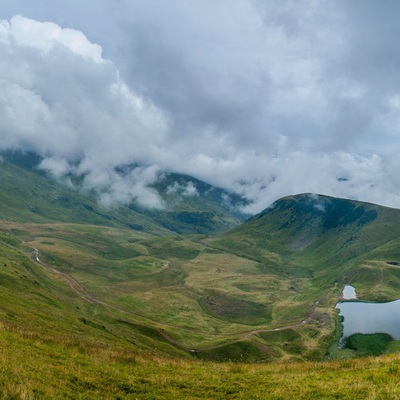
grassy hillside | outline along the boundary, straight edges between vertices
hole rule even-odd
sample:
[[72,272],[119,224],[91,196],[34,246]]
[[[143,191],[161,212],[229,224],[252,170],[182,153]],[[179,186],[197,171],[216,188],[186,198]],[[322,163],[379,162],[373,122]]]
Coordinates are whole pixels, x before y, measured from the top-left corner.
[[344,284],[353,283],[363,298],[385,300],[396,298],[400,280],[396,250],[399,233],[399,211],[362,203],[319,196],[301,195],[280,200],[274,206],[227,234],[210,238],[199,236],[162,236],[122,227],[112,222],[110,226],[59,222],[41,223],[2,222],[5,232],[17,242],[24,243],[28,252],[38,248],[42,267],[52,279],[62,279],[74,296],[84,303],[93,323],[102,326],[107,324],[120,332],[136,337],[138,329],[157,341],[157,348],[169,354],[179,353],[186,357],[204,360],[264,362],[274,360],[323,359],[329,351],[330,345],[337,340],[335,304],[339,299]]
[[[1,261],[0,278],[1,285],[0,364],[1,373],[0,388],[0,399],[63,399],[67,398],[96,399],[211,399],[235,398],[240,399],[281,399],[285,398],[344,399],[391,399],[400,396],[398,381],[400,357],[396,354],[378,358],[321,362],[288,362],[270,364],[214,363],[189,359],[179,348],[174,348],[158,331],[137,323],[128,323],[131,316],[86,298],[79,285],[72,290],[71,282],[62,275],[55,276],[48,268],[32,261],[26,245],[20,245],[13,235],[3,230],[1,236],[0,257]],[[286,340],[290,342],[299,338],[295,331],[287,330],[275,334],[264,332],[264,339],[270,342]]]
[[[257,267],[259,279],[252,285],[250,280],[239,288],[249,290],[253,296],[264,297],[264,304],[270,305],[272,318],[269,326],[279,326],[298,323],[300,318],[306,327],[313,323],[321,335],[318,345],[322,346],[329,337],[328,331],[333,332],[335,324],[334,306],[340,297],[341,291],[345,283],[356,286],[359,297],[368,300],[387,301],[397,299],[400,285],[400,252],[400,211],[365,203],[312,195],[299,195],[282,199],[266,210],[227,234],[209,239],[206,244],[219,250],[253,262]],[[262,279],[267,278],[270,286],[261,284]],[[304,355],[304,343],[300,345]],[[298,326],[292,329],[298,330]]]
[[2,187],[0,194],[0,219],[4,219],[25,222],[67,222],[85,224],[97,224],[122,227],[159,235],[167,235],[172,233],[187,234],[199,233],[214,234],[231,229],[250,217],[239,210],[246,202],[242,197],[207,184],[189,176],[167,173],[162,173],[152,187],[164,202],[165,207],[161,209],[149,209],[133,201],[127,206],[107,209],[99,205],[95,195],[86,191],[81,185],[82,177],[71,177],[75,184],[74,188],[57,183],[38,168],[41,159],[33,153],[6,152],[0,155],[0,180]]
[[[0,166],[2,189],[0,193],[0,337],[2,378],[0,388],[4,398],[206,398],[358,398],[396,398],[399,394],[395,379],[400,359],[396,355],[380,359],[324,362],[327,358],[350,357],[362,353],[372,341],[356,338],[350,349],[338,350],[335,345],[339,335],[335,308],[344,284],[353,284],[362,298],[373,300],[394,300],[400,286],[400,211],[369,204],[323,196],[299,195],[282,199],[244,224],[225,234],[211,237],[204,235],[178,235],[179,228],[186,232],[189,225],[167,225],[176,218],[173,213],[162,219],[134,207],[104,212],[92,198],[66,188],[31,170],[29,166],[4,161]],[[223,194],[187,177],[167,177],[158,189],[170,202],[188,187],[220,201]],[[201,215],[203,209],[195,204],[199,198],[176,208]],[[398,351],[399,342],[385,342],[384,352]],[[261,364],[279,361],[271,366]]]
[[[276,273],[312,279],[313,285],[326,291],[336,285],[351,284],[356,286],[360,297],[371,300],[391,300],[397,297],[397,289],[400,285],[398,264],[400,264],[399,240],[400,234],[400,211],[371,204],[323,196],[307,195],[298,195],[282,199],[246,223],[226,235],[211,241],[222,248],[256,260]],[[275,262],[271,264],[271,253],[277,255]]]
[[[150,234],[171,234],[171,231],[164,228],[147,216],[125,208],[117,210],[107,210],[100,207],[93,196],[85,196],[76,191],[61,185],[36,171],[29,168],[24,164],[18,165],[4,160],[0,165],[0,180],[1,184],[0,197],[0,220],[41,223],[52,222],[64,222],[86,224],[93,224],[123,227],[144,231]],[[24,157],[21,162],[29,163]]]
[[1,349],[0,366],[2,373],[0,384],[0,398],[9,399],[185,399],[335,399],[357,400],[364,397],[372,400],[395,399],[400,396],[398,377],[400,362],[399,354],[376,358],[322,362],[310,362],[274,364],[257,364],[197,362],[150,356],[131,351],[112,348],[98,343],[63,343],[50,341],[27,333],[3,327],[0,331],[0,345]]

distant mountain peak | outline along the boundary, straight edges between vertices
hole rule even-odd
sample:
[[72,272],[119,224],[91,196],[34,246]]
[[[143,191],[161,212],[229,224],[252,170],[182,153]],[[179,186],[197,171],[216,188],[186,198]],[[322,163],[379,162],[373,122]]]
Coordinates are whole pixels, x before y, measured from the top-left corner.
[[304,223],[311,219],[318,219],[320,222],[321,229],[326,230],[342,227],[352,223],[361,226],[374,220],[378,215],[377,210],[378,206],[353,200],[338,198],[317,194],[306,193],[297,195],[289,196],[277,200],[273,205],[254,217],[254,219],[260,219],[271,213],[282,212],[282,220],[290,211],[291,221],[298,220]]

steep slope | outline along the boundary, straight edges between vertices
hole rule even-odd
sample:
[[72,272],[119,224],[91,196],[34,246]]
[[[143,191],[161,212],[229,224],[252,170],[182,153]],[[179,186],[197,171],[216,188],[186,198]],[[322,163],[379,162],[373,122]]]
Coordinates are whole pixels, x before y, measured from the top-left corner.
[[128,206],[112,207],[108,209],[100,206],[94,194],[79,190],[81,177],[75,177],[76,188],[66,187],[47,177],[45,173],[37,168],[41,158],[32,153],[7,152],[0,155],[0,181],[2,185],[0,192],[0,219],[15,220],[23,222],[60,222],[85,223],[125,227],[149,233],[163,235],[177,233],[193,234],[191,233],[212,234],[231,229],[249,217],[239,210],[246,202],[242,197],[212,186],[188,176],[166,173],[161,174],[153,187],[164,201],[165,207],[161,209],[146,208],[134,201]]
[[[280,248],[286,251],[303,251],[308,248],[313,251],[324,245],[331,236],[339,236],[348,244],[357,238],[361,231],[378,218],[378,212],[381,217],[377,223],[382,224],[382,218],[399,218],[399,213],[396,209],[385,212],[385,208],[369,204],[343,199],[332,198],[326,196],[306,194],[288,197],[279,200],[270,207],[249,220],[247,224],[241,227],[237,232],[247,232],[252,235],[262,231],[264,236],[269,234],[269,239],[275,248]],[[338,249],[334,243],[329,243],[330,248],[333,244],[336,253]]]
[[[396,290],[400,283],[396,265],[400,263],[400,210],[370,204],[318,195],[304,194],[282,198],[241,226],[213,241],[222,248],[253,259],[265,264],[266,268],[271,268],[277,273],[295,275],[312,278],[318,287],[329,287],[337,283],[343,284],[351,282],[358,285],[366,298],[393,299],[396,295]],[[270,252],[280,255],[275,263],[271,263]],[[387,280],[382,278],[383,274],[387,274]],[[381,286],[382,280],[387,282]]]
[[[20,165],[4,160],[0,165],[0,180],[1,184],[0,197],[0,220],[43,223],[48,222],[63,222],[128,227],[154,234],[172,234],[169,230],[165,229],[148,217],[129,209],[109,210],[100,207],[93,196],[81,194],[77,191],[59,184],[40,173],[24,165]],[[29,161],[24,158],[19,160],[19,164]]]
[[152,187],[157,191],[159,195],[165,202],[167,208],[160,210],[148,209],[132,204],[130,207],[143,213],[151,217],[164,227],[180,234],[190,234],[194,233],[203,234],[214,234],[223,232],[231,229],[247,219],[250,215],[246,214],[241,211],[242,207],[248,204],[247,200],[237,194],[215,187],[192,177],[185,175],[173,173],[163,173]]

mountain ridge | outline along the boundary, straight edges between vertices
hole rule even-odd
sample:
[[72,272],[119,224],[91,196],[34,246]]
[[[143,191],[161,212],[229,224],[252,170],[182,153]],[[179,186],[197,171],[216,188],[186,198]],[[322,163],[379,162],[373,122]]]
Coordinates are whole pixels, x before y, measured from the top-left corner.
[[[271,206],[249,219],[247,223],[241,225],[215,239],[217,243],[222,241],[227,248],[235,248],[243,254],[254,257],[254,249],[267,248],[271,251],[281,254],[286,254],[285,259],[290,260],[293,265],[308,265],[310,271],[316,271],[315,267],[319,265],[333,264],[338,266],[337,272],[343,270],[343,266],[351,266],[345,274],[336,278],[332,275],[331,282],[338,281],[345,283],[346,279],[350,280],[351,270],[355,269],[369,257],[375,260],[399,261],[400,255],[396,248],[396,244],[400,235],[400,210],[369,203],[320,195],[301,194],[293,196],[288,196],[278,200]],[[388,298],[393,299],[393,292]]]

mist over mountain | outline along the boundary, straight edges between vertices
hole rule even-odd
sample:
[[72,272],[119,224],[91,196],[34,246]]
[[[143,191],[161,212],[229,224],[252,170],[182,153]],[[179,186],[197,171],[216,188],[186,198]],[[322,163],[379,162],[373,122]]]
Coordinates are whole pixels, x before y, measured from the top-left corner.
[[[133,229],[153,233],[160,229],[160,234],[177,233],[198,233],[213,234],[230,229],[250,217],[241,210],[249,203],[244,197],[213,186],[189,176],[159,171],[155,171],[149,180],[143,179],[147,169],[137,165],[128,166],[114,170],[116,182],[113,190],[119,187],[119,192],[112,191],[109,187],[88,187],[84,176],[69,175],[62,178],[56,178],[41,168],[42,157],[34,153],[13,152],[2,152],[0,167],[0,177],[3,189],[0,194],[2,201],[1,217],[7,219],[16,217],[22,221],[56,221],[106,224],[127,226]],[[124,180],[131,184],[127,187],[120,183]]]
[[[278,198],[291,194],[309,192],[368,201],[391,206],[400,205],[399,183],[394,174],[398,169],[396,136],[398,97],[392,89],[398,85],[395,69],[385,68],[385,79],[381,79],[383,66],[397,64],[390,44],[399,27],[390,20],[392,3],[377,12],[372,2],[365,8],[345,2],[329,4],[304,0],[299,5],[289,1],[286,6],[274,1],[264,4],[242,0],[233,6],[223,1],[218,7],[208,2],[186,6],[160,2],[156,8],[143,1],[114,3],[102,0],[99,7],[74,1],[55,5],[46,0],[36,0],[35,5],[5,1],[0,26],[0,48],[2,56],[0,67],[0,149],[34,152],[41,156],[40,167],[61,180],[81,176],[87,189],[99,192],[102,203],[127,204],[133,197],[152,207],[161,207],[160,199],[149,188],[162,170],[191,176],[247,198],[246,212],[259,212]],[[128,165],[140,165],[125,174],[115,173]],[[369,26],[366,37],[376,37],[367,46],[362,35]],[[383,20],[387,29],[378,29]]]

